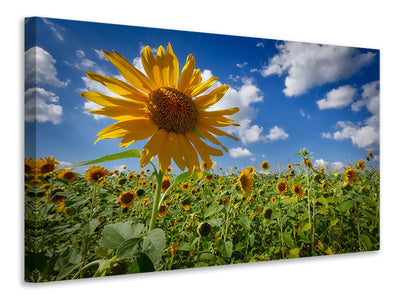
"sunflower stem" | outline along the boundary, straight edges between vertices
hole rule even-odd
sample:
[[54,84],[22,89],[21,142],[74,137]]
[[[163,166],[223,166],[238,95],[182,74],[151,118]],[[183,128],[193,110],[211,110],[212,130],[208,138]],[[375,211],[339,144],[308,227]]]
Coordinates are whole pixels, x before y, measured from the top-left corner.
[[161,170],[159,171],[158,172],[154,165],[153,166],[155,169],[157,178],[157,182],[156,189],[155,193],[153,206],[151,219],[150,223],[149,232],[155,228],[155,222],[158,214],[160,201],[161,199],[161,190],[163,174]]

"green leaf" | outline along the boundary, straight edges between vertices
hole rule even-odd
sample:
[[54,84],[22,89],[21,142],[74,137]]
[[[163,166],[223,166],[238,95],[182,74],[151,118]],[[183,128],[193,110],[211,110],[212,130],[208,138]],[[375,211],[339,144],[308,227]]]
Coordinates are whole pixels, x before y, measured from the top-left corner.
[[293,240],[289,234],[285,232],[282,236],[284,241],[289,247],[293,249],[297,247],[296,246]]
[[225,258],[230,258],[232,255],[233,245],[231,241],[226,241],[226,242],[222,244],[221,251],[222,256],[227,257]]
[[84,225],[82,229],[85,234],[88,235],[92,235],[97,226],[99,225],[100,221],[99,222],[98,218],[94,218],[89,222]]
[[127,240],[137,237],[137,232],[129,221],[127,222],[122,222],[106,225],[103,230],[101,239],[99,241],[99,246],[108,249],[118,249],[121,245],[123,243]]
[[163,230],[159,228],[156,228],[149,233],[144,237],[143,248],[143,253],[147,255],[151,260],[152,261],[154,266],[155,266],[156,268],[160,261],[165,248],[166,241],[165,234]]
[[246,215],[241,214],[238,218],[238,222],[244,229],[249,230],[250,230],[250,220],[248,216]]
[[135,257],[139,252],[137,245],[141,238],[133,238],[128,240],[127,240],[121,244],[117,250],[117,256],[121,259],[129,259]]
[[340,204],[339,209],[341,211],[345,211],[349,209],[353,206],[353,201],[351,200],[347,200]]
[[141,252],[139,252],[139,254],[137,258],[135,260],[129,272],[131,274],[136,273],[151,272],[155,271],[154,265],[153,264],[151,260],[145,253]]
[[303,232],[310,230],[311,226],[311,224],[310,223],[306,223],[301,229],[302,233]]
[[224,209],[224,206],[219,204],[218,202],[213,202],[207,209],[205,213],[205,218],[209,217],[216,214],[217,213]]
[[116,160],[135,157],[140,157],[141,155],[139,150],[137,149],[132,149],[121,152],[104,156],[96,159],[84,161],[72,164],[65,166],[60,169],[69,169],[81,166],[100,163]]

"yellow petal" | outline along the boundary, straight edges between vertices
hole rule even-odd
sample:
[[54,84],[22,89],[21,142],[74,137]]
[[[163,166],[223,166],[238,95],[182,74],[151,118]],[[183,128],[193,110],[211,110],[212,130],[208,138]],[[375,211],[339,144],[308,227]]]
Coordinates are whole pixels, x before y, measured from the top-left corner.
[[156,61],[156,65],[157,65],[159,69],[159,73],[161,81],[161,86],[165,87],[169,87],[170,80],[169,75],[170,77],[169,63],[167,54],[162,46],[158,47],[158,52],[155,59]]
[[172,153],[172,157],[175,162],[180,169],[180,170],[184,171],[185,167],[185,164],[180,146],[178,138],[176,133],[172,132],[170,132],[171,144]]
[[223,85],[216,88],[208,94],[203,96],[200,96],[195,99],[196,105],[199,109],[207,108],[207,107],[211,106],[219,101],[225,94],[229,88],[229,86],[227,85]]
[[217,77],[212,77],[208,79],[208,80],[201,84],[195,87],[191,93],[191,97],[194,97],[200,94],[201,94],[211,87],[218,79]]
[[141,167],[143,167],[149,163],[155,155],[159,154],[162,150],[162,146],[163,146],[167,138],[168,134],[168,132],[163,129],[159,129],[149,140],[145,146],[143,148],[141,154],[140,163]]
[[210,157],[210,155],[218,156],[222,156],[223,154],[221,150],[213,148],[204,143],[194,132],[187,132],[186,134],[191,143],[193,144],[202,159],[206,164],[210,166],[212,165],[212,161]]
[[171,133],[168,133],[168,135],[163,145],[162,146],[162,150],[159,152],[158,157],[158,163],[160,167],[160,170],[165,174],[167,169],[170,165],[171,164],[172,152],[172,144],[173,142]]
[[207,111],[201,110],[203,111],[199,111],[199,113],[204,113],[204,116],[210,117],[214,117],[226,115],[232,115],[238,112],[239,110],[239,108],[237,107],[228,109],[223,110]]
[[130,133],[126,135],[120,143],[120,147],[125,147],[129,146],[132,142],[143,140],[151,136],[157,131],[158,127],[158,126],[154,124],[150,124],[149,126],[144,126],[139,130],[135,131],[134,133]]
[[81,93],[81,96],[99,105],[104,106],[120,106],[134,108],[141,108],[146,107],[144,103],[131,100],[127,100],[119,98],[113,97],[112,97],[92,91],[88,91],[90,92],[85,92]]
[[195,69],[197,70],[194,70],[192,77],[189,84],[183,91],[185,94],[190,95],[191,95],[193,90],[200,84],[202,80],[201,73],[200,69]]
[[198,156],[195,150],[185,135],[186,134],[177,134],[178,139],[180,144],[182,153],[185,159],[185,161],[186,165],[191,173],[192,174],[195,169],[200,167]]
[[237,141],[239,141],[239,139],[219,129],[209,125],[206,121],[202,121],[205,119],[199,118],[198,121],[199,125],[205,129],[206,130],[218,136],[226,136],[231,138]]
[[127,107],[120,107],[114,106],[112,107],[105,107],[100,109],[87,111],[92,113],[106,116],[120,121],[124,121],[133,120],[139,118],[149,117],[148,112],[148,111],[141,109],[135,109]]
[[141,55],[141,59],[143,67],[149,79],[154,82],[155,81],[154,78],[153,69],[156,62],[152,51],[150,47],[148,46],[147,46],[142,50]]
[[192,78],[193,73],[194,69],[195,62],[194,58],[192,54],[189,54],[187,58],[186,63],[182,70],[180,79],[179,80],[178,89],[182,91],[189,85]]
[[173,51],[170,43],[169,43],[167,48],[167,52],[169,57],[170,67],[170,86],[174,88],[177,88],[178,81],[179,79],[179,62],[176,56]]
[[138,89],[148,94],[155,89],[154,83],[149,80],[145,75],[131,64],[123,57],[117,52],[113,50],[114,54],[103,50],[105,56],[120,72],[123,77],[131,84]]
[[227,153],[228,151],[228,149],[221,144],[218,140],[219,139],[216,139],[214,135],[210,134],[206,129],[199,125],[199,126],[196,127],[196,129],[199,133],[200,134],[205,138],[211,142],[222,147]]
[[123,81],[110,77],[100,75],[89,71],[85,73],[91,80],[96,81],[102,84],[107,87],[110,91],[115,93],[121,96],[137,101],[144,102],[148,101],[148,95],[144,94],[127,83]]
[[123,121],[117,122],[107,127],[100,131],[97,135],[100,139],[115,138],[121,138],[128,134],[133,133],[145,127],[152,126],[155,124],[152,121],[148,119],[142,118],[143,119],[139,119],[127,121]]
[[[198,113],[199,116],[204,118],[207,120],[216,120],[216,121],[232,123],[234,122],[234,120],[232,119],[227,118],[222,115],[214,114],[211,112],[199,110]],[[232,125],[234,124],[230,124]]]

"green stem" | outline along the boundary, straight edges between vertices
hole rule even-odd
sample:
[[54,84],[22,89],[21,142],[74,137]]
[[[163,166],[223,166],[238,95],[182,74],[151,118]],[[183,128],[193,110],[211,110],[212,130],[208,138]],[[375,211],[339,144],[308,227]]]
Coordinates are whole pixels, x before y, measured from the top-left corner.
[[200,248],[201,238],[201,234],[199,237],[197,251],[197,257],[196,266],[197,268],[199,263],[200,257]]
[[96,183],[94,183],[93,186],[93,196],[91,200],[90,212],[89,221],[91,221],[93,216],[93,208],[95,200],[96,194]]
[[224,238],[224,242],[226,242],[227,232],[228,231],[229,219],[231,207],[231,203],[232,197],[231,195],[230,198],[228,202],[228,210],[226,214],[226,222],[225,231]]
[[158,172],[153,164],[154,169],[155,168],[157,179],[157,184],[155,193],[153,206],[151,219],[150,223],[149,232],[155,228],[155,222],[158,214],[160,201],[161,199],[161,190],[163,174],[161,170],[159,171]]

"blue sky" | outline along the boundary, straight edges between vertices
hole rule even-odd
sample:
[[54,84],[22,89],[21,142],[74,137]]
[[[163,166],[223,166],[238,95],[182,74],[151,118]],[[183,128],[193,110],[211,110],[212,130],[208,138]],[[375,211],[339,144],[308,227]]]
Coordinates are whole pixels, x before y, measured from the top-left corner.
[[[95,107],[79,95],[82,91],[93,90],[106,93],[106,88],[86,78],[85,71],[91,71],[121,79],[120,75],[113,65],[104,58],[100,50],[116,50],[140,69],[140,50],[147,45],[156,50],[161,45],[165,48],[170,42],[182,68],[188,54],[192,53],[204,80],[214,75],[219,79],[216,85],[228,84],[231,88],[214,109],[226,108],[238,106],[241,111],[233,117],[242,126],[228,129],[230,133],[240,138],[238,143],[226,137],[219,140],[230,150],[222,157],[214,157],[217,165],[225,170],[236,165],[239,169],[251,165],[258,167],[262,161],[268,160],[275,169],[297,161],[297,157],[293,155],[303,148],[314,152],[315,163],[337,168],[365,157],[367,151],[372,150],[376,157],[375,164],[379,164],[379,51],[376,50],[263,39],[115,25],[41,18],[26,20],[25,47],[26,75],[25,95],[26,107],[26,155],[39,157],[52,156],[64,163],[72,163],[126,150],[119,147],[119,139],[101,140],[95,146],[96,134],[101,130],[115,121],[107,118],[99,118],[84,111]],[[110,170],[126,164],[130,170],[139,169],[138,159],[133,159],[104,163]],[[146,141],[132,143],[129,148],[142,148]],[[36,137],[36,146],[32,143]]]

